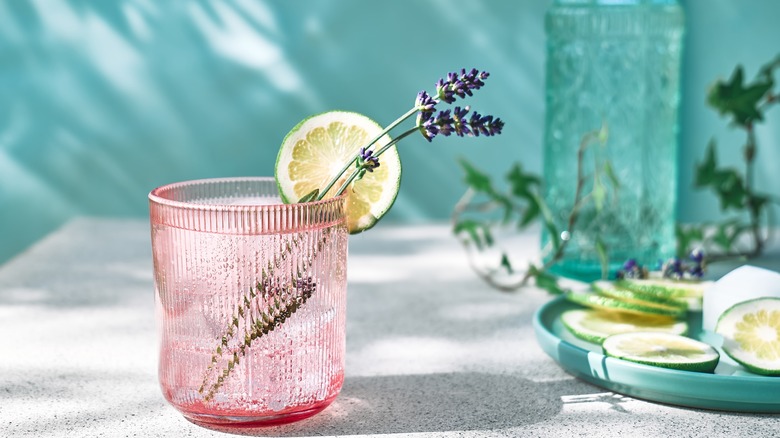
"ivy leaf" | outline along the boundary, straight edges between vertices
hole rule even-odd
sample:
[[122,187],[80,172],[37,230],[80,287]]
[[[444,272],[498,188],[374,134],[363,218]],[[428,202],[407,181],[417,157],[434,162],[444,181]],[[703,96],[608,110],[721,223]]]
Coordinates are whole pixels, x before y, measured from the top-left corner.
[[731,169],[716,171],[713,183],[716,193],[720,200],[722,210],[726,210],[730,208],[737,210],[741,209],[744,205],[747,194],[743,180],[739,173],[735,170]]
[[529,273],[535,280],[536,286],[554,295],[560,295],[566,292],[558,283],[558,278],[555,276],[543,270],[538,269],[532,264],[529,268]]
[[505,224],[509,223],[512,217],[512,214],[514,210],[514,206],[511,200],[505,196],[497,193],[494,193],[492,197],[494,201],[498,203],[503,207],[504,211],[503,216],[502,223]]
[[696,167],[695,180],[694,184],[698,187],[704,187],[713,183],[717,170],[717,159],[716,144],[714,139],[711,139],[707,148],[707,154],[704,162],[697,165]]
[[722,211],[731,208],[738,210],[744,207],[748,194],[742,177],[735,169],[720,169],[717,165],[717,155],[714,141],[710,141],[707,151],[707,155],[704,162],[697,165],[695,179],[695,186],[700,187],[711,186],[720,201]]
[[514,272],[513,268],[507,254],[506,253],[502,253],[500,264],[500,266],[506,269],[507,273],[509,274],[513,274]]
[[527,205],[520,219],[519,228],[524,228],[540,215],[541,209],[538,203],[539,195],[539,188],[541,184],[541,179],[536,175],[524,172],[520,163],[515,163],[506,177],[510,185],[510,191],[512,195],[525,201]]
[[718,110],[721,115],[732,115],[735,123],[746,127],[753,121],[763,121],[763,116],[758,107],[761,100],[773,85],[772,81],[767,81],[765,76],[746,86],[744,82],[744,74],[742,66],[737,66],[728,82],[718,81],[709,91],[707,101],[711,106]]
[[677,255],[679,258],[683,258],[687,256],[693,248],[693,243],[703,241],[704,237],[703,225],[693,225],[683,226],[678,224],[675,231],[677,243]]
[[524,173],[520,163],[516,163],[507,175],[507,180],[509,181],[511,188],[511,193],[517,197],[530,200],[534,197],[534,193],[538,193],[538,188],[541,182],[539,177],[530,173]]
[[465,159],[459,159],[459,163],[466,174],[464,180],[467,185],[476,191],[492,195],[496,193],[493,188],[490,177],[477,169]]
[[455,224],[453,228],[453,232],[456,236],[465,233],[470,242],[471,242],[480,250],[493,245],[494,241],[492,234],[488,225],[478,221],[470,219],[466,219]]
[[540,216],[541,212],[541,208],[538,202],[536,197],[532,197],[532,198],[528,200],[528,204],[521,217],[519,224],[519,228],[522,229],[529,225],[533,220]]

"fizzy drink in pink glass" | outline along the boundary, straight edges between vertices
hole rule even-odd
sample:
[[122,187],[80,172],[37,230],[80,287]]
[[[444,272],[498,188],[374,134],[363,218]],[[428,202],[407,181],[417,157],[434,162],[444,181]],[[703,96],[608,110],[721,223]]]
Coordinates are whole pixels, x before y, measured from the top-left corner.
[[344,197],[299,204],[282,204],[273,178],[229,178],[181,182],[159,187],[149,194],[157,324],[159,333],[159,380],[164,397],[192,422],[228,426],[260,426],[291,422],[311,416],[328,406],[337,396],[344,380],[347,244]]

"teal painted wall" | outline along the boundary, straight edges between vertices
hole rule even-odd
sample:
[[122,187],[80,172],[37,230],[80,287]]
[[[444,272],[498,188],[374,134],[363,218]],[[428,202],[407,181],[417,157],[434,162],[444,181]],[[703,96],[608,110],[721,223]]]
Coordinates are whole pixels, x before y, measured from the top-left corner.
[[[0,2],[0,262],[77,215],[144,217],[147,213],[146,195],[153,187],[176,180],[235,175],[271,175],[278,145],[288,129],[309,114],[336,108],[363,112],[385,125],[411,106],[419,89],[431,89],[436,79],[451,70],[472,66],[492,72],[488,86],[470,101],[473,107],[500,115],[507,123],[503,136],[492,139],[443,138],[429,144],[421,138],[408,139],[400,146],[405,175],[398,200],[386,222],[419,222],[445,219],[464,189],[455,158],[465,155],[484,168],[503,174],[515,159],[539,173],[541,166],[545,38],[542,17],[551,1],[400,0],[389,2],[351,0],[327,1],[166,1],[6,0]],[[744,64],[749,75],[780,50],[780,2],[769,0],[688,0],[684,75],[679,216],[682,221],[704,220],[718,214],[717,202],[708,194],[691,190],[691,170],[711,137],[735,142],[723,160],[738,160],[740,137],[703,103],[706,89],[717,77],[727,77],[737,62]],[[780,175],[774,169],[780,159],[780,114],[772,114],[758,132],[761,158],[756,177],[759,188],[780,188]]]

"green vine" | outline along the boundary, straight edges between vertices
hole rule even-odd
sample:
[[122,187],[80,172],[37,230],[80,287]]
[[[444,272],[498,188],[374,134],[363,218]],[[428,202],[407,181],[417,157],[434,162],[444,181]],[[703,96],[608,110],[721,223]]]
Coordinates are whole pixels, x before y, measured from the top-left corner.
[[[501,192],[494,187],[490,177],[465,160],[460,161],[468,189],[456,206],[452,215],[453,231],[466,249],[472,269],[488,284],[502,291],[511,291],[524,287],[533,279],[538,287],[556,294],[563,292],[557,277],[548,270],[564,256],[569,238],[576,228],[579,212],[585,202],[594,202],[597,210],[601,208],[607,191],[604,181],[609,181],[615,191],[620,187],[609,161],[597,163],[593,176],[593,190],[588,194],[581,193],[587,177],[582,169],[585,148],[596,139],[603,144],[606,140],[606,128],[584,135],[578,154],[578,177],[574,206],[569,213],[566,231],[558,230],[541,195],[542,178],[524,171],[520,163],[515,164],[506,177],[510,187],[509,192]],[[755,186],[755,164],[758,154],[755,130],[757,124],[764,121],[766,112],[780,101],[780,92],[776,91],[775,71],[780,68],[780,55],[760,69],[755,79],[745,84],[743,67],[737,66],[729,80],[717,82],[709,91],[707,103],[721,114],[731,119],[731,125],[746,132],[742,151],[744,174],[734,167],[720,165],[715,140],[710,140],[704,160],[695,166],[695,188],[712,190],[718,199],[722,211],[736,213],[722,221],[691,224],[676,224],[677,257],[687,257],[693,250],[704,249],[710,262],[725,258],[743,257],[749,258],[761,255],[769,238],[770,204],[780,205],[780,198],[758,190]],[[547,262],[538,264],[531,263],[519,279],[506,281],[501,279],[516,273],[506,252],[501,251],[498,262],[492,267],[479,266],[474,256],[498,245],[492,231],[498,225],[515,225],[517,229],[524,229],[539,219],[551,238],[550,246],[544,249],[542,257]],[[609,251],[602,241],[596,241],[596,247],[605,277]],[[500,220],[470,217],[469,213],[484,215],[501,211]],[[479,202],[474,202],[477,196],[484,198]]]
[[[610,186],[614,192],[620,186],[609,161],[599,160],[600,154],[594,154],[594,172],[588,175],[584,167],[586,150],[595,144],[604,147],[608,137],[608,130],[605,124],[598,130],[586,133],[582,138],[578,150],[577,180],[573,206],[568,215],[565,229],[561,230],[556,226],[551,213],[542,196],[542,181],[540,177],[525,171],[520,163],[515,163],[505,178],[510,187],[508,191],[498,190],[493,183],[491,177],[463,158],[460,162],[468,188],[455,207],[451,218],[453,233],[458,237],[468,256],[471,267],[479,277],[496,289],[509,292],[525,287],[533,279],[536,286],[551,293],[558,294],[565,292],[557,276],[550,273],[550,269],[563,258],[572,234],[575,232],[580,213],[585,204],[592,202],[599,212],[604,206]],[[496,245],[493,230],[498,226],[508,227],[513,224],[519,230],[525,229],[539,219],[551,237],[542,255],[544,262],[530,263],[523,273],[518,276],[507,252],[501,250],[496,266],[487,266],[477,263],[477,255]],[[606,245],[600,240],[595,243],[602,266],[602,275],[606,275],[608,258]],[[586,193],[586,182],[592,179],[592,189]]]

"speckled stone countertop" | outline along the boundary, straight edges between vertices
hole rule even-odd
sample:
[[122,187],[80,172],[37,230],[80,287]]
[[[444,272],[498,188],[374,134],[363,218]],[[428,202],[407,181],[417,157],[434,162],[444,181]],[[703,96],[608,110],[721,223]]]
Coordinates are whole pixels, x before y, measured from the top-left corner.
[[[156,339],[149,226],[145,220],[79,219],[56,231],[0,268],[0,437],[215,437],[235,433],[264,436],[389,436],[448,437],[537,436],[660,437],[779,436],[780,415],[715,412],[652,403],[609,392],[568,375],[538,347],[532,328],[532,314],[551,297],[535,289],[507,295],[487,288],[470,270],[463,252],[445,226],[391,226],[383,224],[365,234],[350,237],[346,378],[341,394],[331,406],[312,418],[286,426],[237,431],[207,429],[188,422],[163,399],[157,383]],[[537,252],[537,236],[529,235],[519,237],[515,249],[530,256]]]

